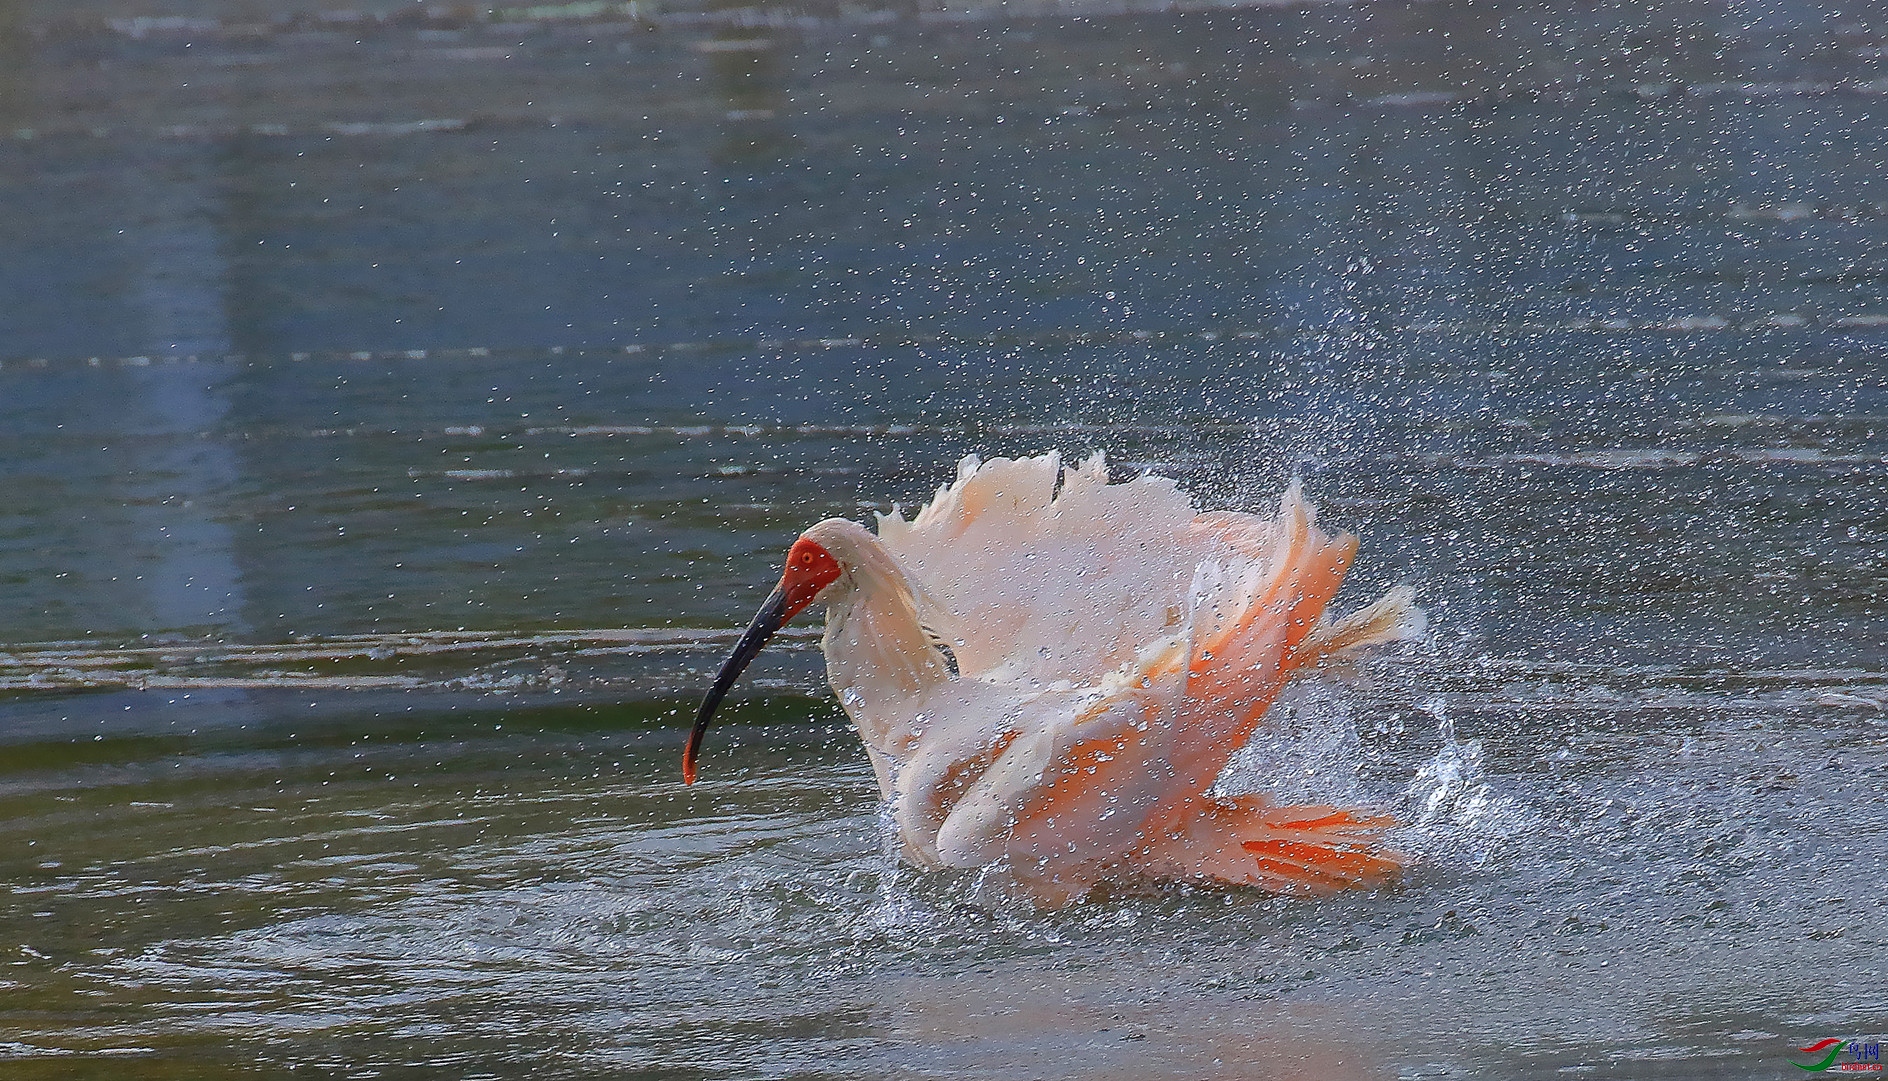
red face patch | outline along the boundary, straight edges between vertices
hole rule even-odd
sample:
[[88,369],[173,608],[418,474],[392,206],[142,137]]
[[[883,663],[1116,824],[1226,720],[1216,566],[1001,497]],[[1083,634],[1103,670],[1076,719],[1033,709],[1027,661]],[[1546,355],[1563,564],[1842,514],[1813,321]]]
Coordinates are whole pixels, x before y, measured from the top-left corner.
[[810,604],[817,594],[840,577],[842,571],[840,565],[827,550],[815,542],[803,537],[798,539],[789,551],[780,587],[787,600],[783,622]]

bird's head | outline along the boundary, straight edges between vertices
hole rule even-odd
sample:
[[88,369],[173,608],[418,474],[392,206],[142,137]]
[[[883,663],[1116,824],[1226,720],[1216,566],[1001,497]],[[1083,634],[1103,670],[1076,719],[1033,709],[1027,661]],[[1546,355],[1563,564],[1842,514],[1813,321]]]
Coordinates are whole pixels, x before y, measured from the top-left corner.
[[864,527],[844,519],[827,519],[806,530],[789,549],[784,570],[778,584],[757,613],[716,676],[703,701],[683,753],[683,775],[686,785],[695,781],[697,755],[704,734],[715,711],[735,681],[781,626],[817,599],[832,599],[834,588],[845,589],[851,585],[851,571],[876,550],[876,541]]

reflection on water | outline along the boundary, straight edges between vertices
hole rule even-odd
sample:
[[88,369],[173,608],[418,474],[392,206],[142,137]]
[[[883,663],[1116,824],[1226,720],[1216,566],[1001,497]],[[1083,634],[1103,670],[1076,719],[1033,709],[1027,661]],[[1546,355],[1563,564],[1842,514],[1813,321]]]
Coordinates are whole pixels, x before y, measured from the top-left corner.
[[[230,374],[226,366],[189,363],[125,368],[117,395],[126,413],[107,422],[118,434],[135,436],[144,445],[122,475],[119,500],[132,517],[125,529],[132,542],[119,550],[149,550],[153,556],[140,577],[150,593],[151,626],[216,629],[237,635],[246,632],[233,526],[222,503],[241,475],[241,465],[231,444],[199,438],[221,425],[229,405],[218,389]],[[216,198],[215,158],[205,159],[198,145],[168,148],[156,168],[133,171],[126,178],[125,204],[141,207],[131,227],[120,231],[128,269],[125,291],[130,305],[144,316],[146,348],[153,358],[221,358],[231,351],[224,290],[229,279],[225,250],[229,242],[215,228],[224,216]]]
[[[714,157],[719,165],[730,170],[729,179],[739,179],[743,171],[766,168],[782,156],[787,138],[782,113],[789,107],[784,94],[780,46],[768,29],[755,27],[724,26],[694,45],[705,57],[713,87],[727,104],[722,121],[723,142]],[[706,7],[709,12],[741,10],[747,8],[743,0],[714,0]]]
[[26,0],[0,0],[0,133],[13,134],[28,124],[35,111],[29,95],[36,80],[33,64],[35,54],[25,24]]
[[[1880,907],[1888,532],[1883,24],[1872,6],[1671,2],[1569,9],[1518,0],[1179,11],[1075,3],[842,5],[306,6],[231,0],[173,15],[105,1],[0,5],[0,845],[1,1073],[30,1077],[406,1072],[419,1076],[1775,1076],[1782,1047],[1876,1023]],[[1402,891],[1315,906],[1225,891],[1131,893],[1045,916],[887,860],[867,768],[822,698],[812,624],[757,669],[712,782],[679,788],[674,727],[799,527],[926,497],[958,454],[1103,448],[1122,473],[1158,467],[1213,505],[1259,506],[1298,473],[1334,523],[1363,535],[1369,574],[1410,578],[1436,620],[1433,642],[1306,691],[1232,779],[1351,793],[1401,810],[1422,869]]]

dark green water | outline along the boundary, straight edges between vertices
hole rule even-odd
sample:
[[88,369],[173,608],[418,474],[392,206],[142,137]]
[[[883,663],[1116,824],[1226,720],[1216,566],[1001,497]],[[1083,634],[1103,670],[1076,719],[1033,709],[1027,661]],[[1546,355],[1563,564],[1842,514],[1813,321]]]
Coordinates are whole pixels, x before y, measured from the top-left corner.
[[[1888,205],[1888,20],[1876,5],[1423,3],[1153,11],[1079,6],[323,8],[0,2],[0,1074],[9,1077],[1776,1077],[1794,1046],[1888,1028]],[[1296,474],[1331,522],[1365,538],[1351,597],[1408,580],[1432,615],[1431,640],[1304,691],[1231,780],[1397,807],[1419,867],[1401,890],[1316,904],[1205,890],[1103,898],[1053,916],[1015,909],[966,880],[914,874],[888,857],[869,768],[821,687],[812,622],[762,660],[692,790],[678,785],[679,724],[804,524],[923,500],[959,456],[1057,449],[1178,476],[1205,506],[1263,507]]]

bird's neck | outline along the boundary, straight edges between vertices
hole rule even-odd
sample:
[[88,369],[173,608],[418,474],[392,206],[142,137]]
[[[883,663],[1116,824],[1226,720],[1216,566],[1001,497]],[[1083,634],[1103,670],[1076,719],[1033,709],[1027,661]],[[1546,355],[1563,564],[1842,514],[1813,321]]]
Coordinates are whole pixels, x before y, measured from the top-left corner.
[[851,560],[849,587],[830,599],[823,645],[829,682],[869,747],[895,761],[903,760],[922,731],[924,721],[915,704],[929,690],[951,678],[949,665],[922,625],[912,585],[896,559],[873,539]]

